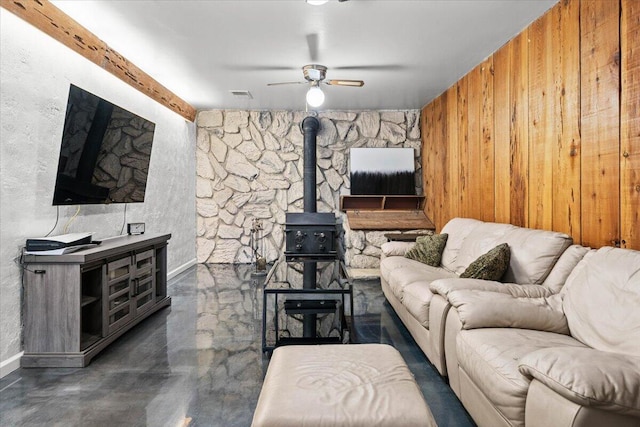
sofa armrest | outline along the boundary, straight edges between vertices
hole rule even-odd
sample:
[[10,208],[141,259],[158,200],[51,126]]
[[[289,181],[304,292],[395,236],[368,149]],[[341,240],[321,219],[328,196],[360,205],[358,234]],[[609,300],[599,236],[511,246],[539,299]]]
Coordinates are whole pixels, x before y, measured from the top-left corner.
[[515,328],[530,329],[565,334],[570,334],[566,318],[555,301],[550,302],[543,298],[519,298],[506,294],[492,292],[468,290],[451,291],[448,295],[449,302],[457,311],[463,329],[492,328]]
[[584,347],[555,347],[533,351],[520,359],[519,369],[522,374],[530,378],[534,378],[565,398],[578,404],[633,416],[640,418],[640,357],[618,353],[606,352]]
[[414,246],[416,242],[398,241],[393,241],[387,242],[381,245],[382,254],[385,256],[404,256],[406,252]]
[[539,298],[547,297],[553,295],[552,291],[540,285],[528,284],[518,284],[478,279],[460,278],[447,278],[433,281],[430,285],[430,290],[435,294],[439,294],[446,299],[450,292],[460,290],[473,290],[495,292],[510,295],[514,297]]

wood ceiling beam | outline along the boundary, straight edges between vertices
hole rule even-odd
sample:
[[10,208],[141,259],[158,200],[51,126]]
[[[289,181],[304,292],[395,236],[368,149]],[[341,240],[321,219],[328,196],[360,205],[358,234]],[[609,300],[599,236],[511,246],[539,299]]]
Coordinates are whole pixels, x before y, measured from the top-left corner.
[[109,46],[95,35],[82,26],[47,0],[0,0],[0,6],[9,11],[117,77],[128,84],[191,122],[195,121],[196,109],[188,103],[169,90]]

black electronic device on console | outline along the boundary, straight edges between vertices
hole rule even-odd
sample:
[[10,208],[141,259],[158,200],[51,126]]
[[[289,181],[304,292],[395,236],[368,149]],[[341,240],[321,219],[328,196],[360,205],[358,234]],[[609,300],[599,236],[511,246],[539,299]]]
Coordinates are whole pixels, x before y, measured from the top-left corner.
[[32,252],[57,250],[75,246],[91,244],[92,233],[73,233],[64,235],[26,239],[26,252]]

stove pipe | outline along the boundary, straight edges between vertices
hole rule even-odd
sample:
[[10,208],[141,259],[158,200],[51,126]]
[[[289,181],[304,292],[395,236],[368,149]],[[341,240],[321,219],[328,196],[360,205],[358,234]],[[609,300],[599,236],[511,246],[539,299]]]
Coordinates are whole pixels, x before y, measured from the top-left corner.
[[[320,127],[319,121],[314,117],[308,116],[302,122],[302,128],[304,136],[304,156],[303,191],[304,213],[313,213],[317,212],[316,194],[316,185],[317,181],[316,172],[316,159],[317,133]],[[303,273],[303,289],[312,289],[316,288],[316,278],[317,262],[304,262]],[[308,337],[315,337],[317,333],[316,328],[317,314],[308,314],[303,316],[303,336]]]
[[304,204],[304,212],[317,212],[316,195],[316,144],[317,133],[320,127],[319,121],[314,117],[308,116],[302,122],[302,128],[304,135],[304,172],[303,176],[304,188],[303,198]]

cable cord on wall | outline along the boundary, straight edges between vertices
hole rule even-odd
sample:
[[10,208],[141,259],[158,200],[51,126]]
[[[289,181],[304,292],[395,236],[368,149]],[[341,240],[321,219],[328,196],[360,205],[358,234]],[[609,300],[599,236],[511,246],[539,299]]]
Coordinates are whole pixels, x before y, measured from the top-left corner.
[[[25,270],[33,272],[33,271],[27,268],[24,263],[24,259],[26,247],[21,245],[19,248],[19,253],[13,260],[15,264],[19,266],[21,273],[21,283],[23,284],[24,269]],[[60,206],[56,206],[56,220],[54,226],[50,230],[44,237],[49,237],[56,228],[58,224],[59,220]]]
[[44,237],[47,237],[54,231],[58,224],[59,220],[59,215],[60,209],[59,205],[57,206],[56,207],[56,220],[54,225],[52,228]]
[[25,252],[26,248],[25,246],[21,246],[19,249],[20,253],[13,259],[15,264],[19,266],[21,271],[21,283],[23,283],[23,279],[24,271],[25,270],[32,272],[34,272],[35,271],[31,270],[25,266],[24,261]]
[[79,204],[75,213],[69,220],[65,225],[63,229],[63,234],[67,234],[68,230],[68,229],[71,224],[77,217],[80,211],[80,206]]
[[127,205],[125,202],[124,207],[123,221],[120,233],[121,236],[124,232],[125,225],[126,223],[126,219]]

